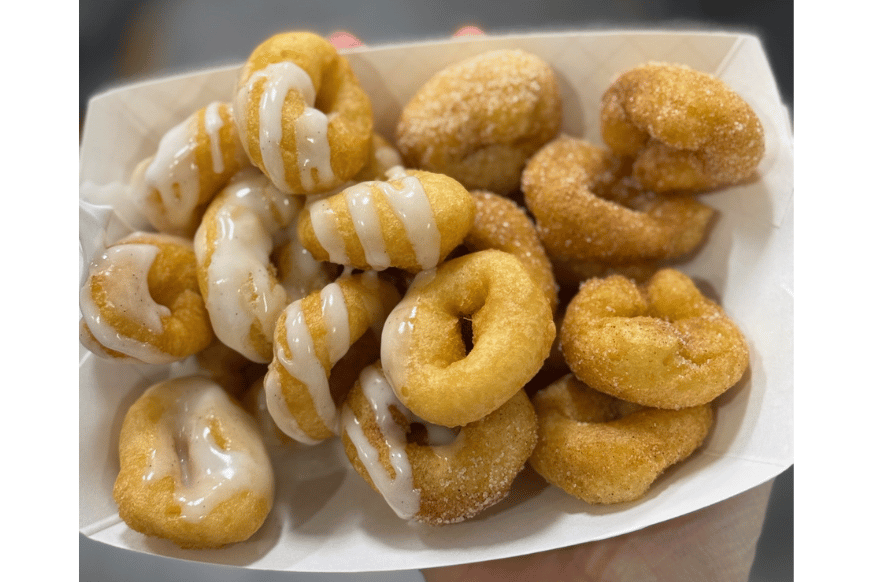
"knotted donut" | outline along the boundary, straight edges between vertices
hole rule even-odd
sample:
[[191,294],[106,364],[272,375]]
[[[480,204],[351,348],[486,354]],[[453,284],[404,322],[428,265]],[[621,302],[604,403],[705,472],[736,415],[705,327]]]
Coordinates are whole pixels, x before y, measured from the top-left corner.
[[473,225],[464,240],[464,246],[471,251],[494,249],[510,253],[520,260],[527,268],[532,277],[541,287],[553,311],[557,308],[557,293],[558,289],[550,260],[538,236],[535,225],[524,210],[510,199],[487,191],[471,191],[475,206],[475,216]]
[[[273,331],[277,317],[290,301],[309,292],[324,281],[322,268],[312,257],[295,249],[293,243],[284,248],[303,203],[303,198],[282,193],[262,174],[253,168],[242,170],[211,202],[195,235],[194,246],[197,258],[197,276],[215,333],[221,341],[255,362],[266,363],[271,360]],[[284,273],[306,275],[301,277],[289,277],[289,286],[283,286],[277,275],[277,267],[270,258],[275,249]]]
[[386,316],[401,298],[395,288],[371,273],[344,276],[324,288],[290,304],[279,316],[275,329],[274,356],[264,382],[268,409],[278,427],[286,434],[300,442],[312,444],[339,433],[339,419],[336,401],[329,382],[333,368],[347,353],[354,343],[371,329],[375,337],[370,339],[374,344],[380,334]]
[[591,504],[608,504],[632,501],[641,498],[664,470],[685,459],[702,444],[712,425],[713,413],[709,404],[676,410],[663,410],[631,404],[591,389],[570,374],[532,396],[539,424],[539,440],[529,460],[531,467],[548,481],[574,496]]
[[396,131],[397,145],[407,166],[449,175],[469,189],[484,189],[500,194],[506,194],[518,188],[522,168],[529,157],[558,133],[562,119],[562,103],[557,78],[550,66],[537,56],[521,50],[495,50],[475,56],[448,67],[437,73],[422,86],[402,110]]
[[263,171],[282,192],[305,193],[324,192],[340,186],[361,170],[368,157],[373,124],[371,104],[348,63],[327,40],[309,32],[289,32],[275,35],[265,41],[252,52],[241,72],[234,104],[234,115],[245,150],[252,163]]
[[129,235],[108,248],[91,262],[87,279],[80,293],[80,339],[83,345],[97,355],[106,358],[129,359],[152,364],[164,364],[182,360],[209,346],[214,336],[197,280],[195,255],[189,240],[165,234],[137,232]]
[[700,244],[713,213],[712,209],[687,196],[673,196],[635,192],[621,184],[621,162],[606,150],[579,139],[563,136],[542,147],[531,159],[522,175],[522,188],[526,205],[534,216],[543,245],[554,261],[589,261],[616,264],[674,258],[689,252]]
[[155,154],[142,161],[133,172],[131,179],[131,195],[138,208],[158,231],[187,237],[191,237],[199,225],[206,206],[234,174],[249,163],[241,144],[229,103],[213,102],[194,113],[162,136]]
[[347,455],[356,471],[380,494],[399,517],[434,525],[458,522],[474,516],[503,499],[535,446],[537,435],[536,415],[524,391],[520,391],[493,412],[457,431],[425,422],[400,403],[377,363],[364,369],[342,408],[342,440]]
[[245,540],[261,527],[272,506],[274,494],[274,474],[264,444],[253,419],[216,384],[202,377],[192,376],[169,380],[149,387],[134,403],[125,415],[119,439],[120,470],[115,483],[113,493],[121,517],[131,528],[144,534],[168,539],[184,548],[212,548]]
[[568,366],[577,377],[593,388],[621,399],[647,406],[668,409],[678,409],[707,403],[737,383],[748,366],[749,354],[743,334],[719,306],[702,295],[689,277],[673,269],[661,269],[645,285],[638,285],[619,275],[586,281],[569,304],[560,330],[560,341]]
[[603,140],[617,154],[634,158],[633,175],[643,187],[658,192],[674,190],[706,190],[738,182],[751,176],[763,157],[765,145],[762,125],[751,107],[735,92],[721,80],[685,66],[651,62],[637,67],[618,76],[602,97],[601,128]]
[[298,234],[304,246],[317,259],[361,269],[383,270],[391,266],[412,272],[433,268],[462,242],[473,222],[475,210],[470,193],[455,180],[443,175],[397,167],[389,171],[389,182],[374,181],[357,184],[331,196],[308,203],[298,223]]
[[[388,317],[382,334],[381,357],[383,368],[400,401],[417,415],[429,422],[451,427],[464,425],[480,419],[497,409],[526,384],[542,366],[550,350],[556,332],[551,310],[544,293],[518,259],[504,251],[486,250],[458,257],[442,264],[434,270],[418,273],[403,299]],[[469,321],[472,332],[472,347],[468,350],[465,344],[464,321]]]

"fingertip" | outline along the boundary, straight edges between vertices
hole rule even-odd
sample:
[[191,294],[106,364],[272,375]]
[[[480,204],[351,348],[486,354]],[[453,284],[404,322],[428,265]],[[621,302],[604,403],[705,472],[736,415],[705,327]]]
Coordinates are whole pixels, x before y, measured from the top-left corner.
[[481,35],[485,35],[484,31],[478,27],[473,25],[467,25],[457,30],[453,35],[453,37],[476,36]]
[[339,31],[332,33],[328,36],[328,40],[338,49],[352,48],[356,47],[363,46],[363,42],[352,34],[346,31]]

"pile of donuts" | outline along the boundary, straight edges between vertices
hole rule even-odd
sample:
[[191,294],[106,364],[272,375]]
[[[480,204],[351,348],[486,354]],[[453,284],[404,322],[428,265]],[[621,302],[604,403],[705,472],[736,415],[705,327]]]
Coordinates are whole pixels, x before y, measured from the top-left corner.
[[164,134],[155,152],[136,167],[126,193],[154,229],[128,235],[92,259],[81,295],[80,341],[95,354],[121,362],[160,365],[194,361],[198,372],[149,386],[126,413],[119,439],[120,471],[113,491],[121,518],[134,530],[193,548],[218,547],[250,538],[271,512],[276,488],[271,452],[339,438],[350,464],[399,517],[435,525],[467,520],[502,500],[527,463],[546,480],[588,503],[619,503],[640,499],[659,475],[701,446],[713,423],[715,398],[739,382],[748,365],[748,349],[739,327],[676,266],[702,246],[714,212],[697,195],[753,178],[764,151],[761,124],[749,106],[720,80],[680,65],[648,63],[618,75],[601,99],[602,147],[562,133],[562,101],[558,79],[548,62],[521,50],[494,50],[451,65],[425,82],[402,110],[394,137],[375,134],[371,102],[346,60],[327,40],[304,31],[270,37],[252,52],[226,102],[210,103]]

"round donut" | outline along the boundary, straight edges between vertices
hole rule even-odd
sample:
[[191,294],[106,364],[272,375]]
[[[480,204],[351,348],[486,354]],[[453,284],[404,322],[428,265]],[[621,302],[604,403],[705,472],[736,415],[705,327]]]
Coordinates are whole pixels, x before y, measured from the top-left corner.
[[721,80],[683,65],[649,62],[619,75],[602,97],[601,130],[604,141],[616,154],[634,157],[633,175],[644,188],[659,192],[678,190],[701,191],[736,183],[751,176],[763,157],[765,146],[763,128],[755,112],[742,98]]
[[356,275],[345,275],[322,289],[292,303],[281,313],[275,327],[274,356],[264,381],[268,410],[279,428],[286,434],[302,443],[313,444],[339,433],[339,417],[335,397],[332,393],[330,381],[333,368],[349,351],[353,344],[369,331],[373,331],[372,343],[376,343],[386,316],[401,298],[392,285],[378,278],[374,272]]
[[428,423],[417,417],[398,401],[378,362],[364,370],[344,403],[342,411],[342,440],[347,455],[356,471],[382,496],[399,517],[434,525],[458,522],[472,517],[503,499],[534,448],[537,438],[537,420],[532,406],[524,391],[519,391],[495,411],[457,431]]
[[546,145],[533,156],[523,172],[522,183],[525,203],[535,218],[543,245],[553,260],[560,260],[626,263],[678,257],[699,247],[714,211],[689,196],[672,196],[649,193],[637,193],[623,187],[620,161],[606,150],[576,138],[563,136]]
[[577,377],[593,388],[621,399],[647,406],[668,409],[676,409],[700,405],[712,400],[738,382],[748,366],[749,354],[743,334],[717,304],[703,296],[689,277],[674,269],[661,269],[643,286],[617,275],[585,282],[569,304],[560,331],[560,341],[568,366]]
[[239,138],[230,105],[222,102],[213,102],[194,113],[163,136],[155,154],[142,161],[133,172],[131,179],[131,194],[136,205],[153,226],[159,231],[191,238],[199,224],[207,204],[238,171],[249,163]]
[[264,445],[253,419],[215,383],[202,377],[193,376],[173,379],[151,386],[134,403],[125,416],[120,433],[119,450],[120,470],[115,483],[113,493],[121,518],[133,529],[147,535],[165,538],[184,548],[213,548],[245,540],[261,527],[272,506],[274,494],[274,473]]
[[713,423],[713,414],[710,403],[679,410],[663,410],[631,404],[592,389],[569,374],[534,395],[532,399],[539,423],[539,440],[529,460],[532,468],[549,482],[577,498],[592,504],[611,504],[633,501],[642,497],[665,469],[685,459],[702,444]]
[[[402,403],[420,417],[432,423],[451,427],[464,425],[480,419],[497,409],[517,392],[539,371],[550,351],[556,332],[549,303],[541,289],[518,259],[502,250],[485,250],[461,256],[444,263],[435,269],[418,274],[403,299],[388,317],[382,334],[381,359],[385,373]],[[472,335],[470,350],[465,344],[465,321],[470,323]]]
[[360,171],[368,158],[373,122],[371,104],[349,64],[326,39],[310,32],[287,32],[270,37],[253,51],[241,71],[234,103],[234,116],[244,148],[252,163],[263,171],[282,192],[313,193],[328,191],[342,185]]
[[524,264],[535,281],[539,284],[548,300],[553,312],[556,310],[558,289],[550,260],[538,236],[535,225],[523,208],[510,199],[487,191],[476,190],[471,192],[475,205],[475,214],[474,223],[463,242],[464,246],[472,252],[490,249],[496,249],[512,254]]
[[254,362],[267,363],[272,359],[272,339],[276,318],[289,302],[289,291],[301,295],[312,290],[309,286],[321,284],[320,267],[312,258],[292,248],[286,249],[285,270],[294,271],[286,265],[290,261],[297,264],[309,277],[292,279],[287,289],[279,280],[270,254],[286,240],[303,205],[303,198],[282,193],[261,173],[254,168],[247,168],[240,172],[211,202],[195,235],[194,246],[197,258],[197,276],[215,333],[221,341]]
[[128,359],[151,364],[165,364],[182,360],[208,347],[215,337],[197,280],[195,255],[190,241],[175,236],[157,233],[135,232],[113,244],[91,262],[87,279],[80,293],[80,339],[83,345],[97,355],[105,358]]
[[298,225],[299,238],[316,259],[367,270],[382,270],[392,267],[414,272],[433,268],[461,243],[473,223],[475,211],[472,199],[468,191],[456,181],[444,175],[396,167],[389,171],[389,182],[372,181],[360,183],[331,196],[309,202],[301,215]]
[[443,69],[424,84],[403,108],[396,130],[397,146],[407,166],[450,175],[469,189],[482,189],[506,195],[517,189],[524,164],[534,152],[557,135],[562,121],[562,102],[557,78],[550,65],[538,57],[522,50],[496,50],[477,55]]

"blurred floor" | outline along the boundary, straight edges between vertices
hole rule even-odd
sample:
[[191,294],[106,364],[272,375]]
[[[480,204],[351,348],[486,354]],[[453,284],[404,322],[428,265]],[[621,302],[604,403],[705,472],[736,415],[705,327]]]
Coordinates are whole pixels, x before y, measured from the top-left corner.
[[[80,0],[80,123],[84,116],[88,98],[112,85],[143,77],[243,61],[254,46],[273,33],[293,29],[308,29],[324,35],[346,29],[368,44],[448,37],[465,25],[475,25],[490,33],[579,29],[649,27],[707,27],[754,33],[760,35],[787,107],[793,109],[794,59],[793,2],[788,0],[766,1],[620,0],[612,2],[561,0],[534,2],[513,0],[499,3],[499,9],[477,0],[444,0],[440,2],[403,3],[375,0],[363,5],[346,0],[322,0],[298,7],[284,0],[250,0],[241,3],[224,0]],[[778,582],[793,580],[793,467],[776,479],[750,582]],[[120,572],[136,572],[140,560],[153,573],[144,579],[155,579],[153,567],[181,567],[191,581],[204,571],[185,562],[179,566],[103,546],[85,538],[80,541],[81,580],[113,580]],[[343,580],[348,578],[292,575],[285,580]],[[417,577],[401,573],[378,579],[415,582]],[[246,580],[271,580],[268,575],[248,574]],[[204,576],[204,580],[221,574],[220,570]]]

